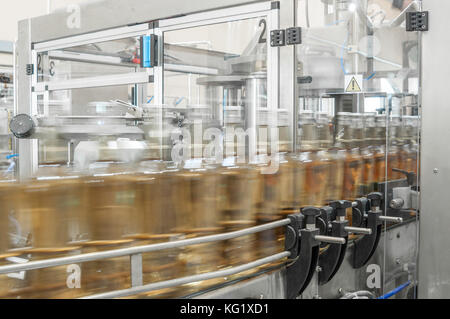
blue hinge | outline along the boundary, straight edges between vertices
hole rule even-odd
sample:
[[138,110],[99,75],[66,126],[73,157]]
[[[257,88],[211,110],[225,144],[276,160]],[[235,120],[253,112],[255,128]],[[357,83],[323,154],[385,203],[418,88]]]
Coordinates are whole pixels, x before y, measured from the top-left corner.
[[141,67],[146,68],[152,68],[157,65],[156,64],[157,46],[156,40],[156,36],[154,35],[151,35],[147,36],[142,36],[141,39]]

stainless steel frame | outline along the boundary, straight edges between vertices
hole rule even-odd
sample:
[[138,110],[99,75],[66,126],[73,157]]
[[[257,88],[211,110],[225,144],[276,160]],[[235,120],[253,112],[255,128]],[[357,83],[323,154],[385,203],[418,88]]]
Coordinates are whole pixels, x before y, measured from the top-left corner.
[[450,251],[448,247],[450,222],[447,199],[450,178],[449,155],[449,150],[445,143],[450,137],[448,122],[450,115],[448,103],[448,85],[447,76],[450,71],[450,64],[448,56],[449,43],[446,38],[450,31],[447,13],[450,8],[449,1],[429,0],[423,0],[423,10],[430,12],[430,30],[422,34],[422,111],[421,192],[420,206],[421,210],[419,261],[419,286],[418,290],[419,298],[450,298]]

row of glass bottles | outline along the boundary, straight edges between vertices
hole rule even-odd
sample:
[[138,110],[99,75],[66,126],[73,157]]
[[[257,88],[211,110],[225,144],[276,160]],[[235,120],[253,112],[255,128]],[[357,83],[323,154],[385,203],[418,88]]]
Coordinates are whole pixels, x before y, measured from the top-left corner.
[[[0,185],[1,208],[0,213],[0,263],[7,265],[15,255],[36,260],[156,243],[233,231],[280,219],[304,206],[321,206],[334,199],[353,199],[374,190],[376,183],[385,180],[386,166],[412,171],[417,167],[415,118],[391,119],[390,129],[386,131],[386,116],[339,113],[334,126],[326,114],[303,112],[300,117],[302,123],[300,152],[296,154],[279,154],[275,164],[265,158],[253,164],[236,164],[229,160],[227,166],[199,164],[181,169],[163,162],[145,162],[136,168],[108,167],[89,176],[71,176],[64,172],[53,172],[54,178],[42,178],[26,184],[4,183]],[[283,250],[283,228],[236,239],[144,254],[143,261],[144,284],[217,270],[241,264],[279,252]],[[23,280],[0,275],[0,297],[57,298],[73,297],[130,287],[129,256],[80,264],[30,271]],[[216,279],[148,293],[139,297],[175,296],[194,292],[225,280]],[[23,238],[21,249],[10,251],[8,233],[14,233],[17,238]],[[77,266],[81,272],[79,290],[68,287],[76,284]],[[277,170],[267,173],[267,169],[274,164]],[[395,172],[388,171],[388,178],[396,178]],[[389,136],[388,151],[386,155],[386,136]],[[68,280],[68,274],[74,274],[73,281]]]
[[326,113],[315,113],[311,111],[304,111],[300,113],[299,155],[302,161],[309,162],[311,167],[307,172],[307,182],[316,190],[313,195],[307,195],[312,205],[320,206],[332,200],[341,199],[351,200],[377,190],[377,183],[403,178],[402,174],[393,170],[394,168],[410,172],[417,172],[418,134],[418,118],[410,116],[401,118],[396,116],[388,117],[371,113],[338,113],[333,123]]

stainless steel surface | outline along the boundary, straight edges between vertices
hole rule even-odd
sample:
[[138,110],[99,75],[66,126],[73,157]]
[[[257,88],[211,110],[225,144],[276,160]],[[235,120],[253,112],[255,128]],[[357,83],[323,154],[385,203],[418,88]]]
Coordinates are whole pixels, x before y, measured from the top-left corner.
[[143,284],[143,271],[142,258],[142,254],[135,254],[130,256],[131,268],[131,286],[133,287],[142,286]]
[[[31,28],[29,19],[19,22],[18,33],[18,40],[16,44],[16,54],[20,57],[16,60],[15,71],[16,94],[15,103],[15,114],[20,114],[22,113],[32,115],[33,113],[32,107],[31,78],[26,72],[26,65],[32,63],[31,48]],[[27,178],[33,174],[37,167],[37,140],[19,140],[18,143],[17,152],[21,154],[18,161],[17,171],[20,175],[17,178]]]
[[318,235],[314,237],[316,240],[324,243],[339,244],[344,244],[346,243],[346,239],[345,238],[326,236]]
[[368,228],[364,228],[354,227],[347,226],[346,228],[345,226],[345,230],[350,233],[357,234],[365,234],[369,235],[372,234],[372,230]]
[[209,292],[207,292],[193,298],[194,299],[286,299],[286,286],[285,269],[280,269],[282,270],[272,272],[268,274],[261,275],[256,278],[235,284]]
[[[421,215],[420,228],[419,271],[419,298],[450,298],[450,255],[447,243],[450,241],[450,221],[447,201],[450,176],[449,155],[449,149],[445,144],[450,138],[450,132],[448,128],[450,113],[448,106],[448,87],[446,76],[450,71],[450,62],[447,53],[450,47],[446,37],[450,32],[450,26],[447,13],[450,8],[450,1],[428,0],[423,0],[423,11],[430,11],[429,31],[422,34],[422,109],[421,192],[420,209]],[[434,168],[438,169],[438,174],[433,174]]]
[[[353,269],[351,262],[353,245],[350,241],[344,262],[337,274],[330,282],[322,286],[318,286],[317,271],[312,281],[300,298],[305,299],[324,298],[336,299],[361,291],[365,291],[362,295],[369,295],[379,296],[406,282],[410,273],[414,272],[414,265],[409,264],[415,254],[415,235],[417,228],[417,223],[413,222],[405,224],[382,233],[380,243],[387,241],[386,246],[381,243],[366,267],[359,269]],[[286,297],[286,287],[285,268],[266,275],[262,275],[252,279],[208,292],[195,297],[197,299],[207,299],[211,298],[224,299],[240,299],[244,298],[259,299],[277,299]],[[374,265],[380,268],[380,288],[368,287],[367,283],[372,281],[367,279],[373,274]],[[403,298],[407,296],[407,289],[396,297]],[[382,270],[386,270],[383,276]]]
[[[377,249],[367,265],[359,269],[354,269],[351,264],[354,246],[352,241],[349,242],[345,259],[341,267],[333,279],[325,285],[316,287],[312,284],[303,293],[302,298],[310,299],[318,294],[320,298],[327,299],[336,299],[341,297],[342,293],[353,292],[361,290],[367,290],[379,296],[393,289],[406,282],[409,277],[413,278],[415,269],[414,265],[416,250],[416,234],[418,226],[418,222],[408,222],[390,229],[381,234],[380,243]],[[404,291],[396,298],[404,298],[408,291]]]
[[10,265],[0,267],[0,274],[5,274],[14,272],[18,272],[26,270],[40,269],[49,267],[79,263],[97,260],[145,253],[200,244],[221,241],[241,237],[247,235],[261,232],[290,224],[290,219],[286,219],[240,230],[232,232],[189,239],[150,245],[139,246],[135,247],[98,252],[94,253],[82,254],[74,256],[36,261],[24,264]]
[[184,284],[222,277],[226,277],[251,269],[276,261],[289,257],[290,253],[288,252],[284,252],[264,258],[242,265],[223,270],[203,274],[180,278],[132,288],[128,289],[100,294],[89,296],[80,299],[104,299],[124,297],[160,289],[179,286]]

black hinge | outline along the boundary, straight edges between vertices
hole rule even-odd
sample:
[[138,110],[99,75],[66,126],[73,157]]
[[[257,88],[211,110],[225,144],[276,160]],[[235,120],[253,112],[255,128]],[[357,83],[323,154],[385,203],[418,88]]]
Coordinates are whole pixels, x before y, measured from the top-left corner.
[[299,27],[294,27],[286,29],[286,41],[287,45],[291,45],[300,44],[302,43],[302,39],[301,28]]
[[27,64],[26,67],[26,74],[29,75],[33,75],[34,73],[34,64]]
[[272,47],[276,47],[285,46],[286,44],[285,34],[285,30],[272,30],[270,34],[270,43]]
[[284,29],[276,30],[272,30],[270,34],[270,43],[272,47],[278,47],[288,45],[292,45],[301,44],[302,42],[302,35],[301,28],[299,27],[292,27],[285,30]]
[[429,14],[428,10],[423,12],[407,12],[406,15],[406,31],[410,32],[419,31],[428,31],[429,29]]

